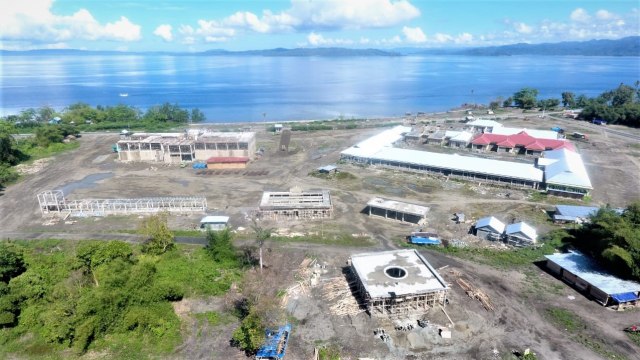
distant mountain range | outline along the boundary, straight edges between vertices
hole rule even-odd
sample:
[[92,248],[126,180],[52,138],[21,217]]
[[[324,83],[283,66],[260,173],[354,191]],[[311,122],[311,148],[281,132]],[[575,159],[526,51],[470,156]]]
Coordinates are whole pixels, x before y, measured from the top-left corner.
[[640,56],[640,35],[613,40],[596,40],[533,44],[522,43],[509,45],[471,48],[457,48],[435,49],[413,48],[399,48],[390,50],[368,49],[357,49],[330,47],[324,48],[297,48],[291,49],[281,48],[261,50],[236,51],[218,50],[211,50],[193,53],[181,52],[129,52],[107,51],[90,51],[70,49],[48,49],[21,51],[0,50],[0,55],[141,55],[203,56],[254,56],[277,57],[351,57],[396,56],[421,54],[426,55],[455,55],[478,56],[502,56],[521,55],[562,56],[567,55],[590,56]]

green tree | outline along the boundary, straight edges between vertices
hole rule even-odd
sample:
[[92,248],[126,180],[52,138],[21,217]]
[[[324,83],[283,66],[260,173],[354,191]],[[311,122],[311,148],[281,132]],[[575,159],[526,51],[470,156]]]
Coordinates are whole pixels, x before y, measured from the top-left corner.
[[513,98],[511,97],[507,97],[509,98],[505,99],[503,103],[503,107],[509,107],[511,106],[513,102]]
[[202,122],[206,120],[206,117],[202,111],[199,111],[201,110],[197,108],[193,108],[191,112],[191,114],[190,118],[192,122]]
[[54,118],[56,113],[54,109],[49,106],[43,106],[37,110],[36,118],[36,122],[37,121],[41,123],[46,123]]
[[575,107],[576,103],[575,96],[576,95],[572,92],[567,91],[562,93],[562,102],[564,107],[567,107],[571,108]]
[[583,94],[580,94],[576,99],[576,106],[579,108],[583,108],[589,104],[589,100],[587,96]]
[[43,147],[47,147],[52,144],[63,142],[64,136],[59,127],[54,125],[46,125],[36,129],[34,133],[36,145]]
[[265,227],[259,224],[258,218],[252,218],[252,228],[256,237],[256,240],[258,244],[259,250],[259,260],[260,272],[263,268],[263,247],[266,240],[270,238],[274,229],[273,228]]
[[237,263],[236,251],[232,243],[233,235],[228,227],[223,230],[217,231],[208,230],[206,236],[208,245],[207,250],[215,262],[226,263]]
[[174,236],[167,224],[167,214],[157,214],[146,218],[141,223],[139,229],[139,233],[145,236],[146,240],[143,246],[143,251],[150,254],[159,255],[175,248],[175,241]]
[[241,349],[250,354],[254,354],[263,345],[265,338],[265,326],[261,318],[257,313],[252,311],[242,320],[240,325],[234,332],[232,336],[232,341]]
[[498,110],[500,106],[500,102],[496,100],[490,102],[489,107],[492,111],[494,111]]
[[513,95],[513,100],[516,106],[523,109],[531,109],[536,105],[537,101],[538,90],[536,89],[526,87],[520,90]]
[[26,269],[26,265],[22,253],[12,245],[4,242],[0,242],[0,282],[8,283],[13,278],[23,273]]
[[176,104],[165,103],[159,106],[154,106],[148,109],[144,116],[144,121],[157,122],[167,122],[184,123],[188,122],[189,118],[189,111],[182,109]]
[[0,128],[0,165],[4,164],[9,165],[16,165],[23,156],[17,147],[16,141],[13,137],[7,130]]
[[549,110],[556,108],[560,103],[560,100],[551,98],[552,99],[542,99],[538,101],[537,106],[542,109]]

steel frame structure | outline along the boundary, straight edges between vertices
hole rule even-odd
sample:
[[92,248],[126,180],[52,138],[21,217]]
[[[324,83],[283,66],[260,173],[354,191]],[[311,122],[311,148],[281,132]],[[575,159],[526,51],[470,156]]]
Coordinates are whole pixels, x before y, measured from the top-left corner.
[[54,190],[52,191],[45,191],[37,194],[40,210],[43,216],[55,214],[69,214],[77,217],[100,216],[123,214],[143,214],[163,212],[180,213],[205,212],[207,208],[206,198],[201,196],[152,197],[148,198],[116,199],[101,199],[67,200],[61,190]]

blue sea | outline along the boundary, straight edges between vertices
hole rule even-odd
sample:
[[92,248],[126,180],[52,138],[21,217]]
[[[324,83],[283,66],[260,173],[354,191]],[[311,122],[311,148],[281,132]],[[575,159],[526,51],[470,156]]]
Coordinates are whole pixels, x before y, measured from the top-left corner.
[[10,55],[1,57],[0,90],[0,115],[16,113],[25,108],[48,105],[60,110],[72,103],[83,102],[93,105],[127,104],[144,109],[165,102],[176,103],[186,108],[198,107],[205,113],[209,122],[304,120],[400,116],[406,113],[445,111],[465,103],[486,103],[500,96],[506,98],[523,87],[533,87],[540,91],[539,98],[560,97],[563,91],[595,96],[624,82],[631,85],[640,79],[640,60],[636,57],[527,56],[484,57],[454,56],[349,57],[345,58],[317,57],[106,55],[22,56]]

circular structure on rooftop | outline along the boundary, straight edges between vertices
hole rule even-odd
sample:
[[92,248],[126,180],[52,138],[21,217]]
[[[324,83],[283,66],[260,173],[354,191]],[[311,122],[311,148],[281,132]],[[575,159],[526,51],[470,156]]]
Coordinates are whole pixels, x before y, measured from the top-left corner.
[[393,279],[403,279],[407,277],[407,273],[406,269],[403,268],[398,266],[390,266],[386,268],[385,267],[384,271],[387,276]]

